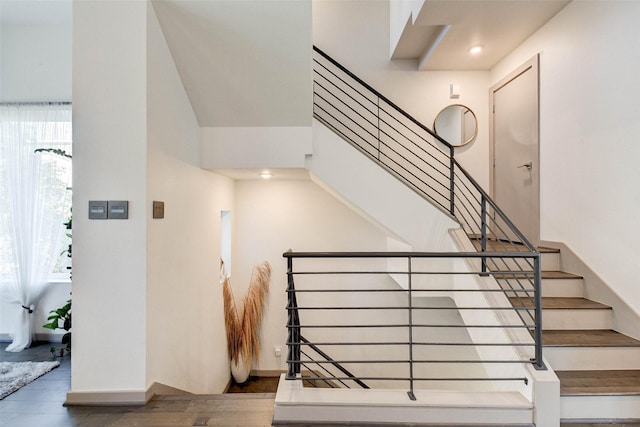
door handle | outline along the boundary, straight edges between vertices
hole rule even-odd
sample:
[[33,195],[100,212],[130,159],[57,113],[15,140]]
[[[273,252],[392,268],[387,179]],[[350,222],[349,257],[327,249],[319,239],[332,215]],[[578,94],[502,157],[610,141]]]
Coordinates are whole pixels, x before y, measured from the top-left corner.
[[532,168],[532,163],[530,160],[529,162],[521,165],[516,168],[521,168],[526,167],[529,172]]

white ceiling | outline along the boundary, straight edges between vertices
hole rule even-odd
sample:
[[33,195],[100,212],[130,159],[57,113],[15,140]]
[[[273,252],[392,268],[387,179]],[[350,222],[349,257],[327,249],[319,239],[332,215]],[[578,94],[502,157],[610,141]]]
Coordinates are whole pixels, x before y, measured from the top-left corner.
[[[186,90],[201,126],[309,126],[311,118],[311,0],[153,0],[153,5]],[[570,0],[425,0],[422,8],[409,20],[394,51],[393,59],[421,59],[430,48],[433,52],[423,64],[422,70],[488,70],[567,5]],[[45,24],[70,24],[72,19],[72,0],[0,0],[0,20],[2,24],[40,25]],[[468,54],[467,49],[476,43],[484,46],[483,54],[473,57]],[[446,25],[451,27],[437,44],[437,36]]]
[[[413,17],[413,23],[409,20],[392,55],[392,59],[417,59],[420,70],[489,70],[503,58],[567,5],[571,0],[426,0],[418,15]],[[484,49],[480,55],[473,56],[468,53],[468,49],[475,45],[482,45]],[[438,43],[437,37],[443,29],[447,31]],[[425,58],[425,54],[430,51],[431,55]]]
[[311,0],[284,1],[280,0],[153,0],[153,5],[179,73],[200,125],[204,127],[281,126],[311,126],[311,91]]

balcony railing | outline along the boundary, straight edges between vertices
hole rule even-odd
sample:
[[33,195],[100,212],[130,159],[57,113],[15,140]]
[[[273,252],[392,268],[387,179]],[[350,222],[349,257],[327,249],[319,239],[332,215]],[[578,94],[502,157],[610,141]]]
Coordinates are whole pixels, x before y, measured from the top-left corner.
[[[511,262],[516,259],[526,259],[534,265],[540,264],[539,256],[519,253],[480,252],[424,253],[413,252],[305,253],[288,252],[283,255],[287,260],[288,292],[288,379],[299,379],[309,382],[340,383],[346,387],[398,388],[406,386],[411,397],[416,383],[448,383],[464,381],[528,381],[522,370],[508,368],[514,364],[538,364],[538,348],[532,334],[539,326],[535,308],[512,302],[528,298],[531,290],[504,287],[486,276],[481,267],[484,262]],[[510,269],[502,274],[521,274]]]

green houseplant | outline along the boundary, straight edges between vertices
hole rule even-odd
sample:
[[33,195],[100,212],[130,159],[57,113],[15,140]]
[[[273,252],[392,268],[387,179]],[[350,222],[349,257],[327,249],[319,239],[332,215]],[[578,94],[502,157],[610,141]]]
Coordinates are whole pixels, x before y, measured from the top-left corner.
[[72,310],[71,312],[72,305],[71,298],[61,307],[50,311],[50,315],[48,318],[49,323],[43,325],[43,327],[51,330],[62,329],[67,332],[62,336],[61,343],[66,346],[56,350],[55,346],[51,348],[51,353],[55,356],[57,350],[60,357],[64,356],[65,350],[70,353],[71,349],[71,338],[72,316]]

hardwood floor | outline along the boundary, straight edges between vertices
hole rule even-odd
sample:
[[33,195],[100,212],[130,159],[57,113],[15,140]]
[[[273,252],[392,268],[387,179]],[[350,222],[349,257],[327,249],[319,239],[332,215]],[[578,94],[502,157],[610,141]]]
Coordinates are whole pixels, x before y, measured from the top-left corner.
[[[202,395],[160,396],[153,399],[145,406],[140,407],[122,406],[63,407],[67,392],[70,388],[71,356],[56,359],[61,362],[61,366],[0,401],[0,425],[10,427],[130,427],[138,426],[149,427],[169,426],[173,427],[210,426],[271,426],[275,393],[249,393],[243,392],[218,395]],[[52,360],[49,343],[40,343],[20,353],[10,353],[3,351],[7,344],[3,343],[0,347],[0,361],[39,361]],[[568,427],[640,427],[640,423],[611,423],[582,424],[561,424]],[[273,388],[273,381],[260,382],[256,381],[251,385],[245,385],[244,391]],[[243,387],[238,387],[236,391],[241,391]],[[304,427],[305,423],[297,426]]]
[[[275,393],[242,393],[207,396],[161,396],[155,398],[145,406],[86,406],[64,407],[66,395],[70,388],[71,356],[55,359],[61,362],[60,366],[0,401],[0,426],[13,427],[97,427],[170,426],[174,427],[193,426],[271,426]],[[0,347],[0,361],[47,361],[52,360],[49,343],[39,343],[19,353],[12,353],[4,351],[8,343],[3,343]],[[255,383],[247,389],[253,389],[257,387]]]

